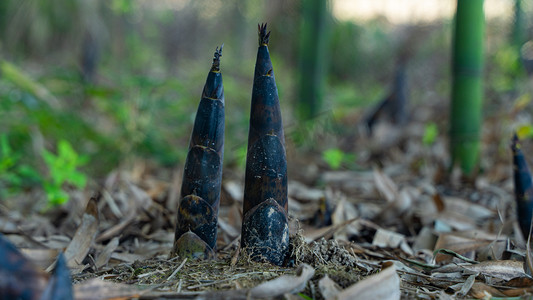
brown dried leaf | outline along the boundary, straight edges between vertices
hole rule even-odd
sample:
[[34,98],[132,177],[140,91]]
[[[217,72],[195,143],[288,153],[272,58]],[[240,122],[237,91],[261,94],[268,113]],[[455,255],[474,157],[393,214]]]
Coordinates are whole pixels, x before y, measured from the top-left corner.
[[489,299],[493,297],[505,297],[505,294],[504,294],[495,288],[481,282],[475,282],[472,286],[469,293],[472,297],[474,297],[478,299]]
[[339,285],[331,279],[330,279],[328,275],[327,274],[318,282],[320,292],[324,298],[325,299],[335,299],[335,298],[341,291],[341,289]]
[[131,207],[138,211],[143,210],[148,210],[152,206],[153,202],[149,195],[143,190],[137,186],[130,182],[128,182],[127,185],[129,191],[133,197],[131,197],[134,203]]
[[514,278],[527,276],[524,272],[523,262],[511,260],[502,260],[498,261],[485,261],[478,264],[466,265],[461,266],[462,268],[472,272],[483,274],[483,275],[501,279],[508,281]]
[[394,199],[381,209],[380,213],[376,217],[374,220],[377,223],[389,224],[394,222],[400,219],[403,214],[409,210],[412,206],[412,197],[409,191],[403,188]]
[[288,186],[288,196],[301,201],[310,202],[318,202],[325,197],[325,193],[323,190],[309,187],[297,181],[289,181]]
[[59,249],[36,249],[24,248],[19,250],[23,253],[36,265],[41,269],[45,269],[53,263],[56,259],[60,251]]
[[428,226],[424,226],[415,238],[415,241],[412,247],[414,251],[417,251],[427,249],[434,249],[435,244],[437,239],[436,235],[433,233],[432,229]]
[[399,233],[379,228],[375,234],[372,243],[372,245],[383,248],[399,248],[402,243],[405,243],[405,236]]
[[96,198],[91,198],[88,203],[84,214],[83,214],[81,223],[76,232],[72,240],[65,250],[65,257],[68,267],[72,269],[76,269],[80,271],[80,267],[83,268],[82,263],[89,251],[93,243],[98,230],[99,223],[98,208],[97,210]]
[[456,293],[460,295],[460,296],[464,296],[468,294],[472,287],[475,282],[476,275],[470,275],[464,283],[462,283],[462,285],[461,289]]
[[263,283],[255,287],[250,290],[250,296],[260,298],[275,297],[290,293],[296,293],[304,289],[308,282],[313,276],[315,272],[314,268],[307,264],[302,264],[298,269],[297,276],[289,275],[283,275],[277,278]]
[[437,209],[438,212],[440,212],[444,211],[445,207],[444,201],[442,196],[440,194],[436,193],[435,192],[432,199],[434,204]]
[[108,282],[102,280],[97,278],[95,278],[83,282],[74,286],[74,294],[76,300],[93,300],[116,299],[130,299],[134,297],[139,297],[143,291],[138,290],[136,286],[124,284],[120,284]]
[[361,300],[372,299],[393,300],[400,299],[401,292],[400,291],[400,279],[394,266],[390,266],[379,273],[368,277],[365,279],[349,287],[338,294],[337,299],[340,300]]
[[106,265],[111,257],[112,253],[115,251],[119,244],[119,237],[114,237],[104,248],[96,258],[95,263],[95,264],[98,269]]
[[374,173],[373,171],[375,185],[377,189],[380,193],[388,202],[392,202],[396,200],[399,196],[398,188],[391,178],[378,169],[374,169]]
[[522,296],[526,294],[532,294],[533,292],[533,288],[531,284],[529,287],[514,289],[506,290],[502,291],[503,294],[508,297],[517,297]]
[[475,222],[478,222],[490,217],[494,216],[494,212],[487,208],[478,204],[473,203],[470,201],[455,197],[444,197],[445,209],[446,211],[453,212],[460,214],[469,218]]
[[101,242],[110,239],[119,235],[121,234],[124,229],[134,221],[138,216],[134,211],[131,211],[128,216],[125,217],[120,223],[113,226],[109,228],[102,233],[96,238],[96,242]]
[[[438,239],[435,245],[435,250],[440,249],[447,249],[462,255],[466,254],[467,252],[474,251],[482,247],[489,245],[493,240],[475,239],[459,236],[455,234],[441,234]],[[440,253],[435,256],[435,262],[441,263],[453,260],[451,256],[444,254]]]
[[530,230],[526,244],[526,256],[525,271],[527,275],[532,276],[533,272],[533,255],[531,247],[531,244],[533,241],[531,240],[533,223],[532,221],[530,225]]

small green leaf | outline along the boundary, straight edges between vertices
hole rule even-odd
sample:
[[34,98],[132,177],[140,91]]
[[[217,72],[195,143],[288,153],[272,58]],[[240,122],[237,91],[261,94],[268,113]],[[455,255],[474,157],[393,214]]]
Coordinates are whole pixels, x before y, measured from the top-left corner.
[[298,293],[298,297],[299,296],[304,299],[307,300],[312,300],[314,299],[302,293]]
[[344,159],[346,154],[341,150],[337,148],[332,148],[323,152],[322,155],[323,160],[329,165],[329,167],[335,170],[339,168],[341,165]]
[[438,138],[439,133],[437,125],[432,122],[427,124],[425,128],[424,133],[422,140],[423,143],[428,146],[433,144],[434,143],[435,143],[437,136]]
[[11,149],[9,145],[8,139],[6,134],[2,134],[0,137],[0,155],[1,153],[2,157],[6,157],[10,155],[11,153]]
[[522,140],[524,139],[533,137],[533,125],[531,124],[525,124],[520,126],[519,126],[516,131],[518,138]]
[[67,202],[69,198],[68,194],[59,187],[51,184],[45,183],[44,186],[45,191],[50,205],[55,206],[61,205]]
[[20,174],[22,178],[23,177],[33,181],[39,181],[41,178],[40,174],[33,168],[27,165],[20,165],[17,170],[18,174]]
[[86,175],[76,170],[78,167],[88,162],[88,156],[80,156],[74,149],[68,141],[64,140],[59,140],[57,147],[57,156],[47,151],[43,151],[42,156],[48,168],[49,173],[43,184],[50,204],[53,205],[60,205],[66,203],[68,200],[68,195],[63,189],[63,185],[67,183],[71,184],[80,189],[85,187],[87,180]]
[[75,186],[79,188],[81,188],[85,187],[87,179],[85,175],[81,173],[77,172],[73,172],[69,178],[68,179],[69,182]]
[[56,160],[56,156],[50,152],[44,149],[42,153],[42,156],[45,162],[49,167],[53,165]]

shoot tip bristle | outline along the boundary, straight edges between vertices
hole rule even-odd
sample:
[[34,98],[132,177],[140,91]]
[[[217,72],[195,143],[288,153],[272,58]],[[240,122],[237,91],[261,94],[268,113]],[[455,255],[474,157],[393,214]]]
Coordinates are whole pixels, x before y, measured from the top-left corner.
[[520,147],[520,141],[516,132],[515,132],[511,140],[511,147],[513,151],[517,151]]
[[222,55],[222,51],[224,44],[220,45],[222,46],[216,48],[214,55],[211,71],[216,71],[216,72],[220,71],[220,58]]
[[267,23],[261,23],[263,24],[258,24],[258,30],[259,42],[259,46],[268,46],[269,41],[270,31],[267,32]]

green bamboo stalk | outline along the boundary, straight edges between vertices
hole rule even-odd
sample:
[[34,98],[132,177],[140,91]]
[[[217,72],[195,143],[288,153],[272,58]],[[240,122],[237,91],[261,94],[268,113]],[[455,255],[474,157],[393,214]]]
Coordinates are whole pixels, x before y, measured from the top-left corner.
[[524,15],[522,7],[522,0],[514,0],[514,19],[513,26],[511,34],[511,44],[519,50],[522,45],[526,40],[526,36],[525,25]]
[[299,55],[299,72],[298,93],[299,95],[296,109],[298,117],[302,120],[308,120],[317,115],[321,108],[323,100],[325,86],[328,25],[328,13],[327,0],[304,0],[302,3],[302,14],[301,35]]
[[480,146],[480,133],[482,118],[482,104],[483,90],[482,81],[484,45],[484,23],[483,0],[458,0],[455,23],[452,65],[453,78],[452,97],[450,119],[450,149],[452,160],[452,166],[460,165],[464,176],[472,178],[478,170]]

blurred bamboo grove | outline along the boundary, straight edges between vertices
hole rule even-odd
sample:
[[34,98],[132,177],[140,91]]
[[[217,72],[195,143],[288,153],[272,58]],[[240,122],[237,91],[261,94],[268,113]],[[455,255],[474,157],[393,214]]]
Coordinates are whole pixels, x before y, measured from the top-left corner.
[[[99,179],[119,165],[140,157],[168,166],[183,165],[196,109],[212,49],[224,42],[223,68],[226,99],[226,152],[224,165],[244,167],[256,42],[257,23],[268,22],[271,32],[271,52],[286,131],[288,157],[299,151],[323,152],[333,145],[346,153],[357,146],[355,133],[364,110],[389,94],[397,66],[404,63],[409,89],[407,114],[420,119],[428,118],[412,109],[420,103],[436,103],[437,107],[447,107],[451,92],[450,63],[452,26],[455,1],[404,0],[400,1],[290,0],[257,1],[117,0],[102,1],[79,0],[1,0],[0,8],[0,135],[5,136],[3,159],[10,155],[8,167],[0,168],[0,181],[19,190],[25,188],[24,183],[39,181],[39,177],[49,176],[41,154],[44,148],[56,153],[59,141],[68,141],[77,153],[87,156],[88,162],[79,167]],[[490,114],[491,102],[515,99],[517,91],[515,78],[524,72],[518,64],[518,53],[511,47],[515,0],[485,0],[487,24],[485,108]],[[531,3],[523,0],[520,35],[531,40]],[[303,103],[304,118],[313,118],[313,122],[301,122],[294,118]],[[328,7],[323,16],[312,16],[314,7]],[[446,131],[447,117],[434,121]],[[15,167],[23,164],[36,172],[21,172]],[[326,20],[326,31],[317,26],[315,20]],[[304,104],[308,100],[318,104],[311,109]],[[30,173],[36,180],[23,180]],[[402,3],[404,9],[390,10]],[[309,95],[309,85],[314,89]]]

